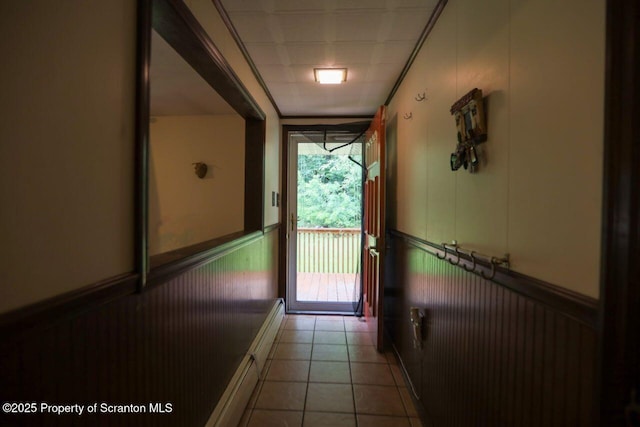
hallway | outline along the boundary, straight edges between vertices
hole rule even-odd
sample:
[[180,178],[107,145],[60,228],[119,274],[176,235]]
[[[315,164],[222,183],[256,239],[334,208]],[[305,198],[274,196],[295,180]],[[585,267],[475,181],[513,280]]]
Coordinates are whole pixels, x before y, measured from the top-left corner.
[[[640,155],[640,1],[608,0],[535,1],[411,0],[290,1],[231,0],[0,1],[2,68],[0,185],[0,371],[0,427],[49,425],[162,427],[247,426],[503,426],[640,427]],[[379,318],[374,332],[352,314],[355,300]],[[377,353],[372,337],[384,334],[390,353]],[[48,409],[55,406],[74,408],[64,415]],[[315,195],[321,185],[333,191]]]
[[270,354],[264,380],[259,382],[239,426],[259,427],[274,426],[325,426],[338,427],[347,426],[370,427],[421,426],[408,389],[393,353],[380,354],[374,348],[367,323],[354,317],[297,315],[288,315],[283,322]]

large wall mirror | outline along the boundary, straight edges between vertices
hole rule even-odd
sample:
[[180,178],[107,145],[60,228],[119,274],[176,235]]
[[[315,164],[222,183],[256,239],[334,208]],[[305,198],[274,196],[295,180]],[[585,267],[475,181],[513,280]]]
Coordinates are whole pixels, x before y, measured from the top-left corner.
[[179,0],[153,0],[145,3],[150,10],[150,19],[146,20],[145,50],[146,70],[143,86],[142,121],[148,122],[139,157],[140,178],[139,235],[140,267],[143,287],[150,269],[149,281],[154,281],[154,272],[167,271],[167,264],[180,267],[180,263],[223,243],[263,229],[263,203],[265,116],[183,1]]
[[153,259],[158,255],[163,254],[244,230],[244,120],[154,29],[151,40],[150,96],[149,170],[148,193],[148,237],[149,256]]

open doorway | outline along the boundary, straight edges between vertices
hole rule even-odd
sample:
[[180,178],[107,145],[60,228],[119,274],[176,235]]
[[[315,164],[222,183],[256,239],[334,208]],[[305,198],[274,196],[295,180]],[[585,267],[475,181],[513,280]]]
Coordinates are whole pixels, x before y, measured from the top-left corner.
[[285,129],[288,159],[287,194],[287,307],[290,312],[361,313],[362,289],[361,271],[362,267],[363,182],[362,152],[363,134],[359,129]]

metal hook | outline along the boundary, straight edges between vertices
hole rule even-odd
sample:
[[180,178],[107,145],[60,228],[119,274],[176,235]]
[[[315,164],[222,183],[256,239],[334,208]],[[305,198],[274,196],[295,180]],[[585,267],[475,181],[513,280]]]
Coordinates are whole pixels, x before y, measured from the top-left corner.
[[436,253],[437,258],[443,260],[447,258],[447,248],[446,243],[442,243],[442,245],[444,249],[444,254],[442,257],[438,254],[440,253]]
[[408,113],[405,113],[403,116],[405,120],[408,120],[412,118],[412,112]]
[[486,276],[484,273],[484,271],[480,271],[480,275],[486,280],[491,280],[495,277],[496,269],[495,271],[496,263],[497,259],[495,257],[491,257],[491,274],[490,276]]
[[479,271],[482,277],[487,280],[491,280],[495,277],[496,271],[496,265],[504,265],[508,270],[510,267],[510,256],[508,253],[502,258],[491,257],[491,276],[486,276],[483,271]]
[[455,263],[450,259],[448,260],[451,265],[453,265],[457,266],[460,262],[460,253],[458,249],[458,248],[457,244],[454,248],[454,250],[457,256],[457,260]]
[[414,98],[417,102],[421,102],[425,100],[426,98],[426,92],[421,93],[423,94],[417,94]]
[[463,268],[467,271],[470,272],[474,272],[476,267],[476,264],[475,251],[471,251],[470,254],[471,259],[473,263],[471,268],[467,268],[465,264],[463,264]]

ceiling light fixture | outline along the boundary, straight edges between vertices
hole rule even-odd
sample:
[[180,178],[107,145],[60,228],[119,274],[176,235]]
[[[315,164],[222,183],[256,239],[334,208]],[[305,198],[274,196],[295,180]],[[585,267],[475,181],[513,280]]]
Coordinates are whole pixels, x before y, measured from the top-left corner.
[[340,84],[346,81],[347,75],[347,68],[314,68],[314,74],[316,82],[323,84]]

